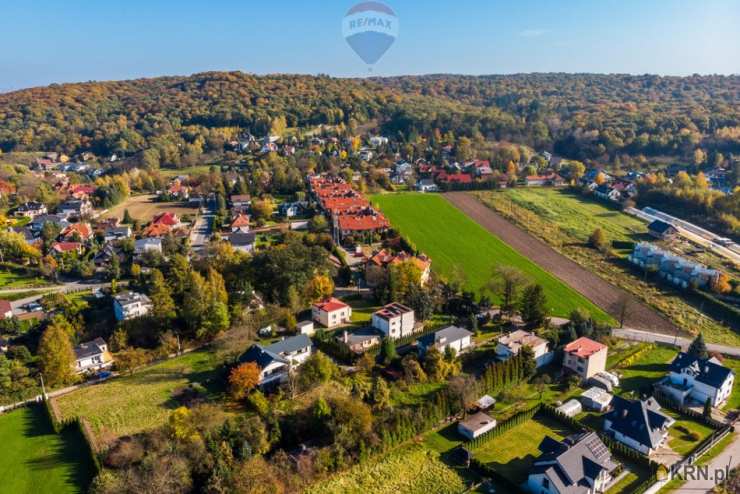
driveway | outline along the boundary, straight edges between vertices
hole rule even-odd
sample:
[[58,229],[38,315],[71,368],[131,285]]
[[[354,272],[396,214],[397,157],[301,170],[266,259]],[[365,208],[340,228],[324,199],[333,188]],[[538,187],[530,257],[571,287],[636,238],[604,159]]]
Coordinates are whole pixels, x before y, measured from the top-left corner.
[[[733,442],[718,456],[711,461],[708,465],[708,479],[703,479],[689,480],[682,486],[673,492],[683,494],[708,493],[721,479],[715,481],[715,472],[721,472],[725,472],[740,465],[740,436],[737,432],[736,426],[735,438]],[[721,473],[717,476],[723,475]]]

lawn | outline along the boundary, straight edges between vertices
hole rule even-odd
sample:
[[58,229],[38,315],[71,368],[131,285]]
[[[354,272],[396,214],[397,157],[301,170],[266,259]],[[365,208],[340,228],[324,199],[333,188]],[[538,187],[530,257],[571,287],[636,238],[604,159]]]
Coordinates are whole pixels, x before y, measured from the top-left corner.
[[200,165],[196,166],[181,168],[160,168],[161,175],[167,178],[171,178],[181,176],[208,174],[212,165]]
[[538,448],[544,437],[549,436],[557,440],[561,440],[565,437],[575,432],[567,428],[562,424],[548,417],[538,415],[532,419],[514,427],[496,438],[486,443],[473,451],[474,457],[487,464],[505,477],[518,485],[525,481],[533,461],[542,454]]
[[[723,408],[726,412],[727,411],[735,409],[740,409],[740,384],[736,383],[735,382],[732,393],[727,403]],[[725,358],[723,362],[723,365],[732,369],[736,376],[740,375],[740,360],[737,359]]]
[[[668,409],[663,409],[662,412],[674,418],[676,422],[669,430],[668,444],[675,452],[685,456],[700,443],[714,432],[714,429],[686,416],[678,414]],[[684,430],[687,430],[691,433],[696,433],[700,437],[696,440],[692,439]]]
[[491,279],[495,266],[512,266],[518,268],[533,281],[542,285],[546,293],[551,314],[567,318],[574,309],[585,308],[601,321],[611,321],[610,317],[599,308],[551,274],[520,254],[449,203],[441,196],[432,194],[403,193],[376,195],[371,198],[387,216],[395,228],[432,259],[432,269],[444,276],[449,276],[460,269],[464,275],[466,288],[479,293]]
[[361,324],[370,323],[373,313],[381,308],[374,301],[357,297],[345,298],[345,300],[352,308],[351,322],[354,324]]
[[596,228],[602,229],[609,241],[626,241],[655,240],[645,235],[647,224],[600,202],[566,190],[546,188],[515,188],[502,191],[475,192],[477,198],[516,225],[542,240],[561,253],[607,280],[624,289],[665,315],[678,326],[695,332],[702,332],[709,342],[740,346],[740,336],[737,332],[702,312],[701,301],[691,299],[681,291],[638,275],[625,259],[630,250],[614,250],[616,257],[608,258],[587,245],[588,238]]
[[19,270],[13,270],[7,264],[0,267],[0,290],[33,288],[51,285],[48,281],[41,277],[29,275]]
[[419,445],[408,445],[381,457],[355,466],[344,472],[316,484],[304,491],[308,494],[337,494],[354,493],[393,494],[397,493],[412,494],[427,494],[431,493],[450,494],[464,492],[466,483],[459,473],[441,460],[439,454]]
[[655,346],[654,348],[644,353],[635,361],[625,368],[614,369],[621,375],[620,380],[620,388],[623,393],[645,389],[658,380],[666,376],[668,372],[668,365],[679,352],[675,349],[670,347],[660,346]]
[[85,492],[94,473],[92,466],[83,460],[84,440],[79,433],[70,428],[58,435],[54,433],[45,411],[39,406],[30,406],[0,415],[0,442],[3,452],[0,464],[0,493],[17,494],[27,493],[40,494],[51,494],[80,493]]
[[85,387],[56,399],[62,418],[81,416],[86,417],[100,440],[106,442],[118,436],[132,434],[163,425],[167,420],[172,410],[178,406],[177,402],[171,398],[174,390],[195,382],[202,384],[210,391],[217,394],[222,391],[221,378],[218,372],[220,362],[213,353],[206,350],[199,350],[152,366],[132,375],[115,378],[103,384]]
[[[496,194],[504,209],[513,205],[521,207],[529,211],[539,219],[572,238],[585,242],[596,228],[601,228],[610,240],[633,241],[644,239],[647,232],[647,226],[643,221],[623,213],[603,203],[586,199],[579,195],[565,190],[548,188],[513,188]],[[493,193],[477,193],[480,196],[490,200]]]
[[183,206],[181,203],[171,202],[154,202],[155,195],[137,195],[130,197],[125,201],[109,209],[102,217],[105,218],[117,218],[120,220],[123,218],[125,210],[128,210],[131,217],[144,222],[148,222],[156,215],[160,213],[167,212],[175,213],[181,217],[187,215],[195,216],[198,212],[198,208],[191,208]]

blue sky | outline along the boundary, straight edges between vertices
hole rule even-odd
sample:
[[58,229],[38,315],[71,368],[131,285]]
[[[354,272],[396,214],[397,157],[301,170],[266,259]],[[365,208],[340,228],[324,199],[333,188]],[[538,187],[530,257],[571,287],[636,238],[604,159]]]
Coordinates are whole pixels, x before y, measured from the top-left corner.
[[[117,79],[193,73],[210,70],[239,70],[256,73],[324,73],[337,76],[361,77],[370,74],[367,66],[348,47],[341,35],[341,18],[356,1],[330,0],[266,2],[251,0],[3,0],[0,36],[0,91],[60,82]],[[573,72],[685,74],[740,73],[740,0],[521,0],[514,2],[498,0],[387,0],[400,19],[400,33],[394,45],[373,68],[372,75],[444,73],[484,74],[526,72]]]

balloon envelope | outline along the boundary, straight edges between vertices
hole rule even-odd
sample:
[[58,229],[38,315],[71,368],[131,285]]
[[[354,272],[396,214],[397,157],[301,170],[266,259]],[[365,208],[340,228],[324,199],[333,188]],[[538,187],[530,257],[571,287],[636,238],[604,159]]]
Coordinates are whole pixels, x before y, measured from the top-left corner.
[[394,42],[398,34],[399,23],[395,13],[387,6],[379,2],[363,2],[352,7],[345,16],[342,23],[343,34],[348,44],[363,61],[370,65],[375,64],[387,51]]

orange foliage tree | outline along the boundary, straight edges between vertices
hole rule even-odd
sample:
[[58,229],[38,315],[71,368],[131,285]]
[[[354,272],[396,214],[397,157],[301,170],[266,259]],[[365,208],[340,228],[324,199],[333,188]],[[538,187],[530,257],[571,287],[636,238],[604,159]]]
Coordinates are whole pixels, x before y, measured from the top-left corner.
[[231,370],[228,380],[230,392],[233,398],[238,400],[243,398],[254,388],[259,384],[259,378],[260,370],[256,363],[252,362],[247,362]]

